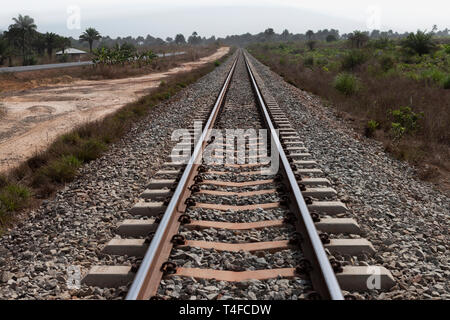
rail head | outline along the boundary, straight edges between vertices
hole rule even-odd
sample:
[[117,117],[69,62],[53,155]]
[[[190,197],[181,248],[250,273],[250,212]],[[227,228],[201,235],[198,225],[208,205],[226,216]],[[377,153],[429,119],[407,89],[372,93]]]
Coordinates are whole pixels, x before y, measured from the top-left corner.
[[327,298],[334,300],[344,300],[342,292],[332,267],[329,261],[322,243],[319,237],[318,233],[300,189],[296,178],[293,172],[280,141],[274,125],[271,120],[269,112],[264,99],[254,75],[253,67],[250,62],[246,53],[244,52],[245,61],[252,85],[259,104],[262,110],[263,116],[271,135],[272,141],[276,145],[276,149],[279,155],[282,168],[292,193],[292,197],[294,200],[294,205],[296,210],[300,215],[301,220],[305,229],[312,248],[311,248],[316,259],[322,277],[324,282],[320,291],[325,294]]

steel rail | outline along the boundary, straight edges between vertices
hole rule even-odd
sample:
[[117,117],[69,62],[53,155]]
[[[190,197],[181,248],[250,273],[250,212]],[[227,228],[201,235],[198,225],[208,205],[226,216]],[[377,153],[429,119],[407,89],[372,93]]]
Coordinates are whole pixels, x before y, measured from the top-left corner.
[[155,233],[126,297],[126,300],[133,300],[142,299],[142,291],[151,268],[157,258],[160,248],[163,244],[165,235],[173,216],[177,210],[180,201],[186,190],[187,184],[195,168],[195,165],[201,157],[203,149],[211,132],[212,127],[219,111],[230,83],[239,57],[239,52],[231,68],[227,77],[211,112],[210,116],[198,141],[195,146],[194,151],[188,163],[168,205]]
[[311,246],[318,263],[322,277],[325,283],[326,289],[325,297],[334,300],[343,300],[344,298],[338,282],[324,249],[322,242],[319,237],[318,233],[300,189],[296,178],[292,170],[289,162],[284,151],[274,126],[272,122],[263,97],[260,91],[249,63],[247,55],[244,52],[245,61],[252,84],[254,90],[263,113],[266,123],[269,127],[272,139],[271,141],[276,144],[276,147],[290,187],[293,193],[292,195],[295,200],[294,204],[301,217],[300,217],[309,238]]

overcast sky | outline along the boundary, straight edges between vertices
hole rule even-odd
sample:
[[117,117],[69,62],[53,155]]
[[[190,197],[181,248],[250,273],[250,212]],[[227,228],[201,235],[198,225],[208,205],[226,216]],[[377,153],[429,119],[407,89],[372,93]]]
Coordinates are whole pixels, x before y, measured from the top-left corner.
[[435,23],[439,29],[450,28],[450,0],[409,1],[385,0],[351,0],[347,1],[319,0],[186,0],[121,0],[38,0],[10,0],[7,5],[3,5],[0,14],[0,30],[5,30],[12,23],[11,19],[20,13],[28,15],[34,18],[40,32],[54,32],[68,36],[77,37],[87,27],[95,27],[101,34],[113,37],[130,35],[134,36],[150,34],[157,37],[165,38],[180,33],[188,35],[195,30],[202,36],[223,36],[248,32],[255,33],[262,31],[268,27],[273,27],[278,34],[285,28],[294,33],[303,33],[309,29],[315,30],[329,28],[339,29],[343,34],[357,29],[362,30],[380,29],[385,30],[392,29],[399,32],[431,29]]

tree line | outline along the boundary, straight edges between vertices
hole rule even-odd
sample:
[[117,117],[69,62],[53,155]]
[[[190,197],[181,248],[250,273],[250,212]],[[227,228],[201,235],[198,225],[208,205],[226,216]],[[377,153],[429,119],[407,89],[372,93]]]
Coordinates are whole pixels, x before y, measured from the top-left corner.
[[[13,58],[20,58],[22,65],[36,64],[36,56],[52,58],[54,50],[59,50],[63,52],[70,47],[79,47],[86,44],[91,54],[95,48],[110,48],[119,47],[125,44],[140,47],[171,45],[195,45],[224,44],[228,45],[245,46],[255,43],[264,42],[291,41],[305,41],[312,51],[317,41],[331,42],[341,40],[349,40],[354,47],[360,48],[370,39],[379,39],[384,42],[393,39],[411,39],[411,33],[400,34],[391,30],[387,31],[374,30],[370,32],[358,31],[341,35],[337,29],[325,29],[316,31],[310,30],[304,33],[294,34],[285,29],[278,35],[273,28],[268,28],[262,32],[253,35],[249,33],[218,38],[212,36],[208,38],[200,36],[196,31],[186,38],[181,32],[173,37],[168,37],[164,40],[150,35],[134,37],[119,37],[114,39],[108,36],[103,36],[94,28],[88,28],[80,35],[79,39],[61,36],[51,32],[39,33],[32,17],[19,15],[17,18],[13,18],[13,23],[9,26],[7,31],[0,33],[0,65],[4,64],[6,59],[9,66],[13,65]],[[448,27],[440,32],[435,25],[431,32],[425,34],[447,37],[449,33]]]
[[[180,33],[175,35],[174,38],[168,36],[165,40],[148,35],[145,38],[141,36],[135,38],[130,36],[121,38],[121,37],[114,39],[108,36],[103,36],[94,28],[87,28],[80,36],[78,40],[71,37],[64,37],[52,32],[43,33],[39,32],[33,18],[27,15],[23,15],[19,14],[18,17],[12,18],[13,22],[6,31],[0,34],[0,66],[7,62],[8,66],[12,66],[15,59],[20,59],[21,65],[31,65],[37,63],[37,57],[52,59],[54,52],[60,50],[63,54],[63,59],[65,50],[70,47],[82,47],[85,43],[92,54],[95,48],[105,48],[100,55],[100,60],[112,61],[104,56],[115,57],[124,57],[129,50],[115,50],[124,45],[130,45],[134,48],[143,46],[147,47],[152,46],[160,46],[169,44],[184,45],[202,45],[216,43],[216,38],[213,36],[209,38],[202,37],[195,31],[186,39],[184,35]],[[151,54],[147,51],[139,54],[138,60],[150,61]],[[111,60],[123,61],[123,58]]]

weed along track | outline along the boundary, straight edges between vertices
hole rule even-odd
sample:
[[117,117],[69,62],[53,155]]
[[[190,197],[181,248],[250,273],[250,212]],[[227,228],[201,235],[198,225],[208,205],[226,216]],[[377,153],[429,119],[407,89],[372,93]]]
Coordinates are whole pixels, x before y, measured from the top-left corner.
[[135,218],[122,221],[117,228],[117,236],[107,243],[102,252],[111,255],[135,256],[137,262],[134,266],[106,265],[94,266],[82,281],[87,286],[106,287],[129,286],[126,298],[132,300],[145,300],[155,298],[200,299],[324,299],[341,300],[357,292],[375,289],[388,289],[396,284],[388,269],[378,265],[342,263],[356,256],[370,256],[376,251],[370,242],[362,237],[359,225],[347,215],[347,206],[337,198],[337,193],[303,144],[301,136],[296,132],[257,72],[246,52],[239,50],[213,106],[209,105],[196,114],[193,126],[184,132],[185,139],[178,143],[163,168],[154,175],[141,195],[141,200],[131,208],[130,213]]

